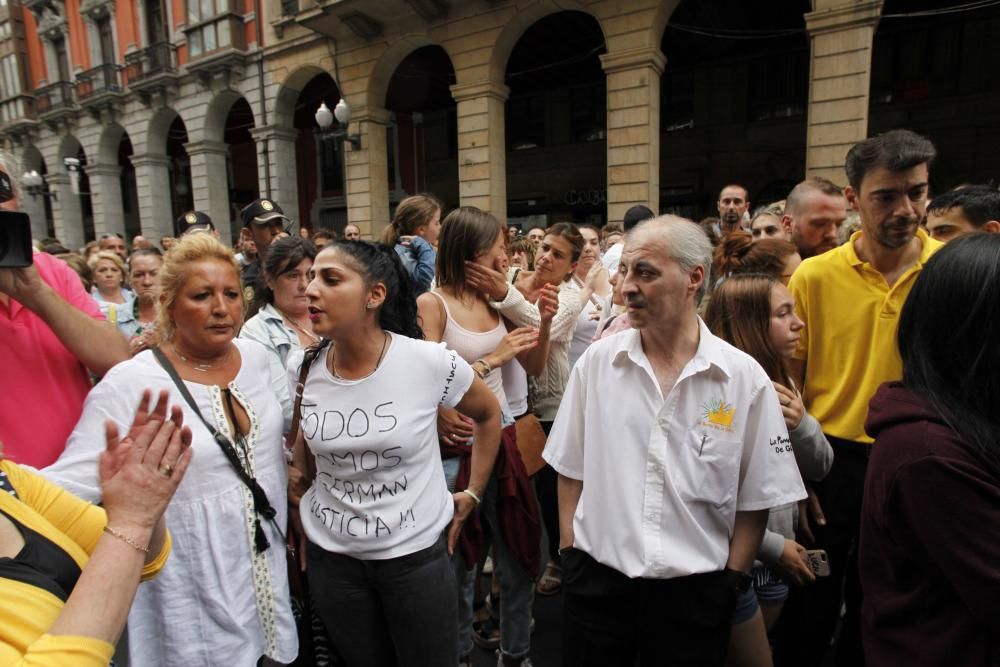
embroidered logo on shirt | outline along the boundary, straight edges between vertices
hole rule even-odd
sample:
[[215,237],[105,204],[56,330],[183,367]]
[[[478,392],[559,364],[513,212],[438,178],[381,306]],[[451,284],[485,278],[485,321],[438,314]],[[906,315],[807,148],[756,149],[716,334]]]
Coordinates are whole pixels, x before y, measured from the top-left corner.
[[733,432],[732,424],[735,412],[735,408],[720,398],[718,399],[712,399],[702,405],[703,425],[711,427],[729,432]]

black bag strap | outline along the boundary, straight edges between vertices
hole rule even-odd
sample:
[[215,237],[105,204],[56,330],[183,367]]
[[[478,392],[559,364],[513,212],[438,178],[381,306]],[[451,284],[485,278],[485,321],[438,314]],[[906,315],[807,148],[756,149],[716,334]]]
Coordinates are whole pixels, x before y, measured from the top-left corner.
[[270,521],[285,542],[284,534],[276,520],[276,512],[270,503],[265,492],[254,477],[245,468],[232,442],[203,416],[192,396],[171,362],[157,346],[150,349],[157,360],[171,378],[190,408],[211,434],[241,481],[250,491],[253,501],[255,513],[255,546],[259,554],[268,549],[270,545],[263,531],[260,521],[261,516]]
[[[301,415],[301,405],[303,397],[305,384],[312,365],[326,347],[329,341],[324,338],[315,347],[307,350],[304,355],[295,389],[295,397],[290,435],[290,440],[294,446],[299,431]],[[306,459],[307,468],[306,475],[308,484],[312,482],[315,476],[315,463],[307,448]]]

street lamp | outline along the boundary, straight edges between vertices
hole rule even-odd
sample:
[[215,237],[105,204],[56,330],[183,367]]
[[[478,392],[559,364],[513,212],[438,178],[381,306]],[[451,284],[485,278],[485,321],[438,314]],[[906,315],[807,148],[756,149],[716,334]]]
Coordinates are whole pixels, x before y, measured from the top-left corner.
[[[315,119],[321,131],[320,135],[322,139],[340,140],[351,144],[352,149],[356,151],[361,149],[361,139],[360,134],[349,134],[347,130],[351,115],[351,110],[346,101],[342,97],[332,112],[323,102],[316,112]],[[335,117],[344,130],[330,130]]]
[[23,174],[21,178],[21,182],[30,196],[34,199],[40,196],[57,200],[57,192],[46,192],[44,184],[45,182],[43,176],[34,169]]

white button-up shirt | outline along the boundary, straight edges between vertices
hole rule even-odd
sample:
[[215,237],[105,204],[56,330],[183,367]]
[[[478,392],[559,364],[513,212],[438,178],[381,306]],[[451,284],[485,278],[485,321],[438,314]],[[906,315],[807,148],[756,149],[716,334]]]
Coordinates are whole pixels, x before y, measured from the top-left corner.
[[757,361],[711,334],[699,319],[700,341],[694,357],[687,363],[670,392],[665,397],[643,350],[639,330],[627,330],[591,345],[574,367],[543,456],[561,476],[584,481],[574,518],[574,546],[627,576],[664,579],[723,569],[727,563],[736,512],[767,509],[806,497],[774,388]]

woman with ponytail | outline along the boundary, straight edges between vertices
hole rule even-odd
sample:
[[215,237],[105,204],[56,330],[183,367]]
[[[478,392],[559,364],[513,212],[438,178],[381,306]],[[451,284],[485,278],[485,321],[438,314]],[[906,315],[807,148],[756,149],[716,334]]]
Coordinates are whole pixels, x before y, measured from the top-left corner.
[[422,193],[406,197],[399,203],[391,224],[385,229],[381,241],[396,250],[409,277],[414,293],[418,296],[429,289],[433,282],[436,258],[436,246],[441,227],[442,202],[432,195]]
[[[400,664],[422,666],[457,665],[457,588],[449,559],[463,524],[483,496],[500,440],[500,408],[492,392],[463,359],[442,344],[423,341],[409,278],[393,247],[353,241],[332,243],[317,254],[306,293],[314,332],[322,338],[319,344],[289,357],[289,372],[293,383],[301,383],[300,426],[293,465],[305,475],[315,468],[315,478],[298,505],[305,538],[307,571],[312,599],[335,647],[348,665],[385,666]],[[454,407],[473,420],[474,442],[469,485],[454,494],[448,492],[438,450],[437,414],[439,406]]]

